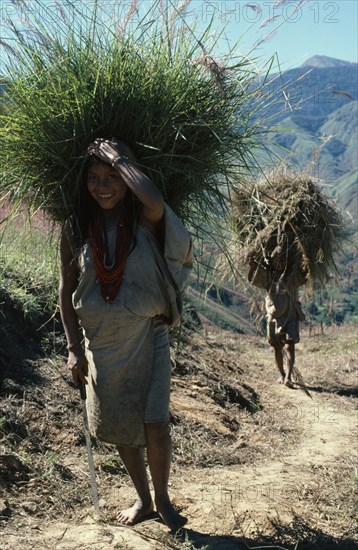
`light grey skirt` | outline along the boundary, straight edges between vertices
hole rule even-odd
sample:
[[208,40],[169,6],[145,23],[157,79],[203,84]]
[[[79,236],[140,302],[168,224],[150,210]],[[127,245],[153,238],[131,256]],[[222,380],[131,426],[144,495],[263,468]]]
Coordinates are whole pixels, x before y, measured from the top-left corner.
[[[116,345],[109,345],[105,348],[91,349],[90,341],[86,350],[89,366],[87,407],[91,433],[105,442],[128,446],[146,446],[145,423],[169,421],[169,403],[171,370],[169,340],[167,326],[161,323],[158,318],[134,320],[132,332],[128,316],[122,320],[126,330],[123,330],[123,339],[117,338]],[[138,332],[138,324],[142,326]]]

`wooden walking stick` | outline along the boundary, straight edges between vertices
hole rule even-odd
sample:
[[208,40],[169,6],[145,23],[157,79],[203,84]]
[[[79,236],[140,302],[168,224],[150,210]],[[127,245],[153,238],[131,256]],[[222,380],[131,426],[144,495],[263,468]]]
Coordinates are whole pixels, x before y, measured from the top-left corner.
[[80,383],[79,385],[80,389],[80,393],[82,404],[82,410],[84,426],[85,440],[86,438],[87,453],[88,465],[90,477],[90,481],[92,496],[93,503],[96,516],[100,517],[99,505],[99,501],[96,481],[94,464],[91,440],[89,429],[88,419],[86,405],[86,388],[84,384]]

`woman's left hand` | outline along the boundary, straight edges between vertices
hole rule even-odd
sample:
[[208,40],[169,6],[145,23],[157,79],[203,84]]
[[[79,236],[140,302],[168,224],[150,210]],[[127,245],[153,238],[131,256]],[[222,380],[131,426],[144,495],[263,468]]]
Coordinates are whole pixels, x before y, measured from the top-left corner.
[[88,154],[95,156],[102,161],[113,166],[114,162],[120,159],[123,161],[128,161],[128,157],[122,154],[119,149],[118,150],[114,141],[103,139],[97,139],[92,143],[91,143],[87,150]]

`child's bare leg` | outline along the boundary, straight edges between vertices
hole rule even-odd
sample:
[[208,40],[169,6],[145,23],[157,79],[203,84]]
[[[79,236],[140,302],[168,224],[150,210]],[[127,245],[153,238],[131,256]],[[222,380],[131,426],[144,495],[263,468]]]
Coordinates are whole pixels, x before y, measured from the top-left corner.
[[295,344],[292,342],[290,342],[285,344],[286,360],[287,358],[286,365],[286,371],[284,379],[284,384],[288,386],[292,386],[292,382],[291,378],[294,366],[295,360]]
[[275,357],[275,361],[278,369],[280,373],[278,380],[279,383],[284,383],[285,376],[285,372],[283,366],[283,346],[281,345],[275,345],[274,347]]

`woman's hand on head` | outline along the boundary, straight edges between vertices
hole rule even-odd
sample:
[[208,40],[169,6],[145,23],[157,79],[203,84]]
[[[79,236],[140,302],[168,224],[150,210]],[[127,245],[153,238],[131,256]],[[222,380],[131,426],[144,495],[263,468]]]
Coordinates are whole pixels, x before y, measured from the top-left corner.
[[75,383],[78,384],[80,383],[87,384],[86,376],[88,375],[88,363],[87,359],[83,350],[80,352],[69,351],[67,363],[68,368],[71,370],[72,376]]
[[88,154],[94,156],[103,162],[112,166],[116,160],[121,159],[125,161],[129,160],[127,156],[120,151],[120,144],[113,140],[109,140],[100,138],[91,143],[87,150]]

